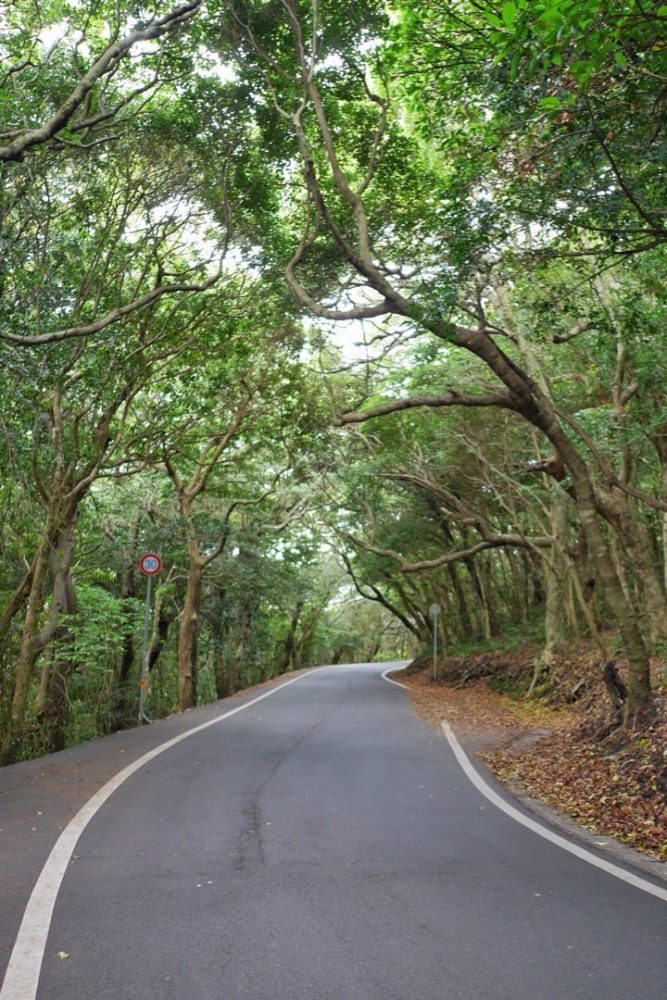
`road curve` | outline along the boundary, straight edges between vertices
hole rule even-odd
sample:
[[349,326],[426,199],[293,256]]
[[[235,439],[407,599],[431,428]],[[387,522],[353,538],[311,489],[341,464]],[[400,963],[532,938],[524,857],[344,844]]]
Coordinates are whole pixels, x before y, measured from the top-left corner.
[[[147,762],[114,791],[83,830],[57,896],[42,965],[36,1000],[484,1000],[664,1000],[667,995],[667,904],[545,841],[490,804],[464,775],[444,736],[413,716],[405,692],[381,678],[387,663],[334,667],[314,672],[187,738]],[[34,995],[4,995],[1,1000],[34,1000]]]

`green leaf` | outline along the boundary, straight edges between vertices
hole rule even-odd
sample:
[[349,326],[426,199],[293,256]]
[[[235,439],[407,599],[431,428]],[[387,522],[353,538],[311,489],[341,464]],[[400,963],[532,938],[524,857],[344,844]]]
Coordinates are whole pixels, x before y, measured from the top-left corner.
[[503,22],[494,14],[490,12],[485,12],[484,16],[488,23],[497,28],[503,28]]
[[563,16],[557,8],[553,7],[545,9],[539,16],[538,22],[543,24],[547,27],[551,27],[563,21]]
[[628,60],[624,53],[620,51],[616,51],[614,54],[614,60],[619,66],[624,67],[628,65]]
[[561,101],[559,97],[553,96],[549,96],[544,98],[543,98],[538,102],[538,106],[542,108],[549,109],[555,109],[561,107]]
[[587,80],[590,75],[591,69],[591,63],[587,60],[578,59],[572,62],[568,68],[572,76],[580,83]]
[[502,20],[507,28],[512,28],[516,18],[517,10],[516,3],[511,1],[505,3],[502,9]]

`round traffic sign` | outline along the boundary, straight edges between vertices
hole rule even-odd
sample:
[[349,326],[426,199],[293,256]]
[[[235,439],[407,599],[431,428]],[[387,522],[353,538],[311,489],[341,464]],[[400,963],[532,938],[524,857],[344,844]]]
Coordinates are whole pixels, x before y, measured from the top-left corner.
[[141,572],[146,575],[151,576],[155,575],[160,572],[162,564],[159,556],[154,553],[147,553],[141,556],[139,563],[139,567]]

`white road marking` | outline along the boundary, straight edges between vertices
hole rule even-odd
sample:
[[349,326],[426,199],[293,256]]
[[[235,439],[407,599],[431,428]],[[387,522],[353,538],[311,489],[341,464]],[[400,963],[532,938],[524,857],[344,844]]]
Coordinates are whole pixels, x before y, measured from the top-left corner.
[[56,898],[78,840],[90,821],[105,802],[128,778],[147,763],[182,741],[251,707],[302,679],[324,668],[317,668],[306,674],[302,674],[227,712],[195,727],[161,744],[137,759],[104,784],[84,805],[65,828],[53,848],[36,882],[26,908],[0,991],[0,1000],[35,1000],[46,943]]
[[662,900],[667,901],[667,889],[658,886],[612,863],[597,856],[584,848],[573,843],[524,814],[507,802],[491,788],[474,767],[459,743],[453,731],[447,722],[443,720],[442,727],[452,749],[461,767],[471,782],[485,798],[510,817],[536,834],[577,857],[631,885]]
[[[406,685],[394,680],[387,676],[390,673],[405,669],[403,666],[396,667],[390,668],[382,673],[381,677],[388,682],[395,685],[408,690],[407,685]],[[3,999],[0,995],[0,1000],[4,1000]]]

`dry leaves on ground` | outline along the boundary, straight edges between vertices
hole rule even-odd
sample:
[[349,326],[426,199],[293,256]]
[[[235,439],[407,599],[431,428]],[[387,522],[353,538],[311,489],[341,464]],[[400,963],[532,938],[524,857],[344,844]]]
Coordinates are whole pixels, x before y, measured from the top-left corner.
[[[456,675],[456,661],[447,661],[442,670],[450,684],[433,683],[428,662],[417,663],[399,678],[408,686],[416,712],[437,726],[446,717],[459,736],[468,741],[501,780],[514,785],[599,834],[614,837],[667,862],[667,696],[656,694],[652,722],[634,735],[621,732],[600,740],[600,733],[608,731],[604,723],[606,705],[600,683],[586,664],[587,695],[578,705],[558,708],[540,703],[513,700],[489,689],[487,678],[481,676],[480,657],[470,657],[461,663],[460,676],[471,678],[463,687],[450,686]],[[574,678],[565,661],[560,667],[561,688],[568,688]],[[523,649],[514,668],[515,677],[530,658]],[[497,658],[505,666],[510,653]],[[581,673],[581,656],[573,659]]]

